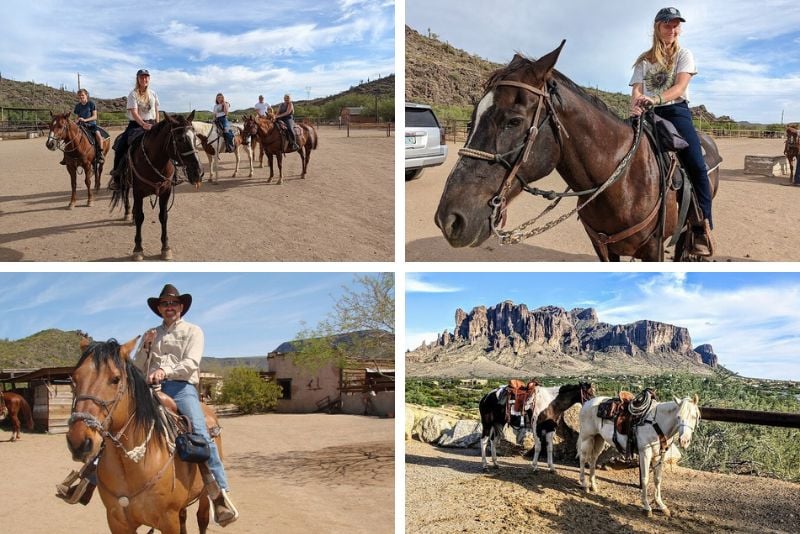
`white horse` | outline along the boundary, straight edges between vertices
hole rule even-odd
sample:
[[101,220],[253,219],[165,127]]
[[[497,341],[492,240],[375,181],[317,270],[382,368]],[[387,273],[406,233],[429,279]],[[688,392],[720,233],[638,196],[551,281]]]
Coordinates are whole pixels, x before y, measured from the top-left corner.
[[[580,383],[576,386],[572,385],[545,387],[537,386],[535,394],[527,398],[522,411],[522,420],[529,418],[535,439],[535,451],[532,463],[534,471],[538,468],[537,463],[541,448],[540,440],[537,434],[537,421],[543,412],[553,413],[556,420],[564,410],[573,404],[581,401],[581,392],[591,391],[589,397],[595,393],[591,384]],[[502,386],[486,394],[481,400],[479,406],[482,425],[481,450],[482,469],[487,470],[486,445],[490,444],[493,467],[498,468],[496,452],[496,443],[502,435],[505,425],[505,404],[506,386]],[[555,471],[553,464],[552,451],[552,440],[555,428],[545,427],[548,445],[548,464],[551,471]]]
[[[226,148],[224,137],[218,127],[211,123],[197,121],[193,121],[192,124],[196,134],[201,143],[203,152],[207,155],[209,164],[209,182],[213,183],[219,154],[224,153]],[[243,145],[248,157],[250,170],[249,177],[253,177],[254,173],[253,166],[253,158],[252,147],[250,143],[245,144],[242,135],[242,130],[239,126],[231,125],[235,133],[234,140],[234,150],[236,165],[232,177],[236,177],[238,172],[240,163],[239,148]],[[218,179],[218,170],[216,173]]]
[[[643,423],[635,428],[638,447],[640,474],[641,498],[644,512],[650,517],[653,513],[648,501],[647,488],[651,463],[655,459],[654,467],[655,502],[661,512],[670,516],[669,510],[661,498],[661,485],[663,461],[676,436],[681,447],[685,449],[689,446],[693,433],[699,423],[700,417],[697,394],[693,399],[685,398],[680,400],[676,397],[672,402],[653,402],[645,416]],[[605,442],[614,445],[614,421],[601,419],[598,415],[598,406],[609,397],[597,397],[583,404],[580,414],[580,431],[578,443],[580,462],[580,483],[586,491],[597,491],[595,475],[596,460],[605,447]],[[624,450],[627,440],[627,436],[617,433],[617,445]],[[588,462],[590,471],[588,486],[584,477],[584,468]]]

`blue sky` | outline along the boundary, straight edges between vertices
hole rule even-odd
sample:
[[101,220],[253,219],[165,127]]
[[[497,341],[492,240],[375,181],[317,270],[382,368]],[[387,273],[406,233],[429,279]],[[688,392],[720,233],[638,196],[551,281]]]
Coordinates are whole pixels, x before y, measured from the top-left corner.
[[316,326],[332,309],[344,286],[352,286],[354,273],[41,273],[0,273],[0,338],[20,339],[45,329],[83,330],[101,341],[112,337],[124,342],[160,323],[159,318],[146,306],[147,297],[158,296],[165,283],[171,283],[183,293],[190,293],[194,300],[185,319],[202,327],[205,334],[205,355],[216,357],[241,356],[265,356],[283,342],[293,339],[300,330]]
[[3,11],[3,29],[0,33],[0,71],[3,77],[77,89],[77,72],[81,73],[81,84],[93,96],[107,98],[126,96],[134,85],[136,70],[147,67],[151,74],[151,84],[166,111],[210,110],[217,92],[223,92],[234,110],[251,107],[261,93],[271,105],[279,104],[285,92],[297,100],[327,96],[394,72],[394,2],[385,0],[341,0],[322,2],[307,0],[276,0],[264,2],[190,0],[123,2],[116,0],[38,0],[14,3]]
[[474,0],[406,0],[406,24],[423,34],[429,30],[452,45],[495,62],[507,64],[516,51],[538,58],[557,47],[563,38],[567,40],[556,67],[577,83],[607,91],[630,93],[629,83],[634,59],[651,44],[653,18],[660,8],[670,5],[678,8],[686,20],[680,42],[694,53],[699,71],[690,86],[691,105],[703,105],[716,116],[727,115],[738,121],[779,123],[783,112],[785,122],[800,121],[800,6],[796,0],[708,0],[667,4],[660,0],[636,2],[613,0],[600,3],[593,0],[543,1],[501,0],[488,4]]
[[505,300],[527,305],[530,310],[551,304],[567,309],[592,307],[596,309],[600,321],[615,324],[624,324],[643,319],[660,321],[688,328],[694,346],[710,342],[722,365],[745,376],[764,378],[800,380],[800,273],[718,273],[407,273],[406,278],[406,348],[417,348],[423,340],[432,341],[444,330],[454,331],[454,311],[459,307],[468,312],[480,305],[493,306]]

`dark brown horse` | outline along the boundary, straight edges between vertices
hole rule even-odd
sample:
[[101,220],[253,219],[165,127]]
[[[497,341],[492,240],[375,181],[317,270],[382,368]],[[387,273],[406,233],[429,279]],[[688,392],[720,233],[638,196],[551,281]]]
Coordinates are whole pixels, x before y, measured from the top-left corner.
[[[66,166],[70,176],[72,193],[68,208],[72,209],[76,205],[77,173],[78,168],[83,169],[88,193],[88,201],[87,206],[93,206],[93,192],[91,186],[91,176],[95,175],[95,184],[94,193],[99,190],[103,164],[95,164],[95,149],[93,144],[75,123],[70,120],[70,112],[57,115],[52,114],[46,146],[51,151],[59,149],[65,153]],[[102,151],[104,155],[108,153],[110,146],[110,139],[103,139]]]
[[[265,117],[255,117],[249,116],[244,119],[243,135],[255,135],[259,138],[262,149],[267,156],[270,170],[269,183],[274,176],[273,163],[273,156],[276,156],[279,172],[279,177],[277,184],[282,184],[282,162],[283,154],[294,152],[291,148],[285,135],[281,134],[279,122],[274,120],[270,114]],[[310,161],[311,150],[316,149],[318,145],[318,137],[317,132],[313,125],[305,123],[295,124],[295,135],[298,147],[296,151],[300,154],[302,166],[301,178],[305,178],[309,161]]]
[[130,213],[129,194],[133,193],[133,216],[136,227],[135,242],[132,259],[141,262],[144,258],[141,231],[144,219],[143,202],[146,196],[157,195],[159,203],[159,220],[161,224],[161,260],[172,260],[173,256],[168,242],[167,227],[169,200],[173,193],[176,165],[185,169],[189,182],[199,188],[202,180],[203,172],[194,148],[194,132],[192,126],[194,111],[187,117],[165,114],[165,118],[143,134],[140,139],[131,142],[126,156],[127,162],[119,189],[112,193],[112,210],[122,202],[124,207],[126,221]]
[[[81,342],[82,355],[72,375],[75,396],[67,434],[67,445],[75,461],[89,463],[99,454],[97,466],[97,488],[107,512],[107,520],[111,533],[134,533],[139,525],[148,525],[165,534],[185,532],[186,508],[199,499],[197,518],[201,533],[206,533],[210,507],[199,464],[183,462],[170,452],[162,423],[158,415],[158,407],[142,372],[129,361],[138,337],[121,346],[114,340],[94,342],[84,338]],[[218,425],[212,413],[205,407],[209,428]],[[215,439],[221,452],[220,436]]]
[[788,161],[790,169],[790,182],[793,182],[794,178],[794,166],[793,162],[795,158],[797,158],[800,151],[800,140],[798,137],[799,132],[798,127],[795,123],[795,125],[787,125],[786,130],[786,138],[784,155],[785,155]]
[[[641,136],[596,98],[591,96],[554,68],[563,44],[536,62],[516,54],[509,65],[495,72],[487,83],[487,91],[473,113],[473,128],[459,159],[448,178],[435,216],[436,224],[453,247],[479,246],[495,231],[501,235],[509,203],[529,184],[557,170],[573,191],[587,195],[579,197],[580,218],[599,257],[615,262],[625,255],[655,262],[663,257],[663,244],[672,232],[678,219],[676,192],[670,188],[666,193],[665,213],[660,214],[661,184],[656,157],[648,142],[637,143]],[[717,189],[719,155],[713,140],[701,134],[713,190]],[[676,247],[675,260],[684,258],[686,231]]]
[[33,430],[33,420],[31,408],[26,400],[19,394],[12,392],[2,392],[1,396],[3,401],[0,405],[0,411],[5,411],[12,425],[12,433],[10,441],[15,441],[21,438],[20,429],[21,429],[20,414],[21,414],[26,423],[27,430]]

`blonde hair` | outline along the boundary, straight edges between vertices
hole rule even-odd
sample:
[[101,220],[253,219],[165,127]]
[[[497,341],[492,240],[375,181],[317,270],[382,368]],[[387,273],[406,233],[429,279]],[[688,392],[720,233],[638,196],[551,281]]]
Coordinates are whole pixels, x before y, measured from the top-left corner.
[[150,93],[149,86],[145,90],[143,95],[139,85],[139,77],[137,74],[135,84],[133,90],[136,99],[139,104],[144,107],[150,105]]
[[663,24],[662,22],[656,21],[653,28],[652,45],[650,49],[642,53],[635,61],[634,67],[643,60],[647,60],[649,63],[661,65],[665,67],[669,70],[673,69],[680,47],[677,36],[672,44],[668,45],[661,41],[658,35],[659,24]]

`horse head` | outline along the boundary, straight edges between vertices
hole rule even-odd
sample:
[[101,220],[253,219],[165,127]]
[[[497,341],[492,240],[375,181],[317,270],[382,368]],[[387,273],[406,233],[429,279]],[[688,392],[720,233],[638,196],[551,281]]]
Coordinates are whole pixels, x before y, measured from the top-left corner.
[[258,131],[258,124],[255,119],[252,115],[247,115],[249,116],[244,117],[242,129],[243,133],[243,136],[248,137],[257,135]]
[[68,112],[61,114],[53,114],[51,111],[51,120],[49,124],[49,133],[46,142],[46,147],[52,151],[56,150],[60,144],[64,144],[68,139],[69,131],[71,122],[69,119],[72,112]]
[[198,188],[204,174],[195,150],[195,133],[192,124],[195,114],[194,110],[186,117],[176,114],[169,114],[165,113],[165,120],[169,125],[172,142],[170,144],[170,157],[180,165],[185,167],[186,169],[189,182]]
[[[103,439],[124,424],[133,408],[130,398],[136,389],[146,388],[142,374],[128,361],[138,339],[138,337],[120,346],[114,338],[106,342],[93,342],[87,338],[83,338],[80,343],[82,355],[71,377],[74,397],[71,416],[68,423],[67,444],[74,460],[84,462],[99,452]],[[138,372],[138,380],[133,376]]]
[[695,394],[693,400],[687,397],[683,399],[673,398],[678,406],[678,441],[680,446],[685,449],[689,446],[694,432],[700,420],[699,397]]
[[579,385],[580,389],[581,403],[582,404],[596,396],[596,390],[594,384],[589,382],[580,382]]
[[502,227],[505,222],[508,203],[521,192],[523,185],[547,176],[556,166],[561,156],[560,126],[550,97],[556,92],[551,82],[555,65],[565,41],[560,46],[537,61],[531,60],[517,54],[508,65],[494,72],[486,83],[486,92],[472,113],[472,128],[464,148],[459,151],[460,157],[447,179],[434,220],[450,244],[455,247],[478,246],[490,236],[494,227]]

